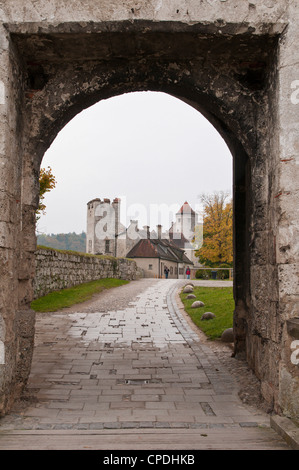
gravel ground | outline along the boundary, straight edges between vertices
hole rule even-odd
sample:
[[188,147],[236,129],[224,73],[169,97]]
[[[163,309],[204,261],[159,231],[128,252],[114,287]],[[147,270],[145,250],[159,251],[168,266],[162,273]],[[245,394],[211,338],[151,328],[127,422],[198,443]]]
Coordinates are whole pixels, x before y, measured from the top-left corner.
[[81,304],[77,304],[63,310],[64,312],[69,313],[84,312],[88,313],[97,312],[105,312],[117,310],[122,310],[132,302],[134,302],[138,294],[155,283],[156,279],[142,279],[138,281],[132,281],[128,284],[103,291],[99,294],[94,295],[91,299]]

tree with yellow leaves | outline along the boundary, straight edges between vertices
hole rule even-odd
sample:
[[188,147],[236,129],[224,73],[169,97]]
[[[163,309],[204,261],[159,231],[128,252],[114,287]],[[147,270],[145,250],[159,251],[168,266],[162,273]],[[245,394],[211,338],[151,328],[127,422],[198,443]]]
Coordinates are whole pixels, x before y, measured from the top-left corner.
[[56,186],[56,182],[55,177],[52,173],[52,169],[48,166],[47,169],[43,168],[40,169],[39,184],[40,184],[39,199],[39,205],[37,210],[36,211],[36,220],[40,219],[41,215],[45,215],[45,211],[46,207],[44,203],[45,193],[51,191]]
[[202,195],[201,200],[203,204],[203,243],[201,248],[196,253],[196,255],[199,259],[200,263],[210,267],[217,267],[225,264],[232,267],[233,259],[233,214],[232,201],[228,193],[222,192],[211,195]]

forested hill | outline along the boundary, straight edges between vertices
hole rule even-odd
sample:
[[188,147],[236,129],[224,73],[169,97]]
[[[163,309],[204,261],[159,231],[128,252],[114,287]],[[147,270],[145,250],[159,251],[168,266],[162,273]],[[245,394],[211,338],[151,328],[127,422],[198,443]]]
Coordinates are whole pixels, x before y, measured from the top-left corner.
[[86,252],[86,233],[82,232],[81,234],[77,234],[75,232],[71,233],[62,234],[64,233],[56,234],[42,234],[37,236],[37,245],[39,245],[57,249],[75,251],[82,252]]

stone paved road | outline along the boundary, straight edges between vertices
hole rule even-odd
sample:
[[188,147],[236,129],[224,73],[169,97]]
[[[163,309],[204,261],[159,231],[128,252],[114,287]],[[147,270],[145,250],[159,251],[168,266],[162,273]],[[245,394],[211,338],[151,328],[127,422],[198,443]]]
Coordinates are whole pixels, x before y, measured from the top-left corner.
[[[181,313],[176,303],[175,294],[182,281],[168,280],[142,280],[102,294],[90,302],[53,314],[37,314],[36,339],[31,376],[29,380],[27,401],[17,403],[11,413],[0,421],[0,449],[11,448],[58,448],[62,446],[78,448],[90,434],[100,436],[92,448],[107,445],[104,433],[109,433],[111,447],[111,432],[115,437],[114,447],[118,449],[125,435],[124,448],[130,448],[128,435],[132,436],[131,449],[136,441],[136,433],[144,438],[139,441],[145,445],[151,445],[145,440],[150,437],[155,449],[162,441],[166,447],[187,445],[193,442],[193,449],[200,443],[192,441],[192,436],[210,436],[210,441],[200,445],[231,448],[234,438],[236,447],[244,448],[247,435],[249,448],[266,448],[285,449],[286,445],[270,427],[268,414],[244,406],[237,396],[237,387],[232,376],[227,373],[207,346],[199,342],[199,338]],[[64,436],[69,435],[68,441],[60,439],[62,430]]]

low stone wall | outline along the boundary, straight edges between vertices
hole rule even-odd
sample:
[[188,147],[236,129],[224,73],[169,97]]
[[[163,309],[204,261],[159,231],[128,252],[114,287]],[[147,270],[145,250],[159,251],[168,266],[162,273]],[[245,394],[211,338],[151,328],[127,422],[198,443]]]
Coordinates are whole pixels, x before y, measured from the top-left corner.
[[43,296],[53,291],[74,286],[82,283],[104,278],[114,278],[132,280],[142,277],[142,274],[135,261],[124,258],[118,258],[90,255],[73,252],[64,252],[52,249],[44,248],[39,248],[36,252],[36,271],[34,283],[34,299]]

